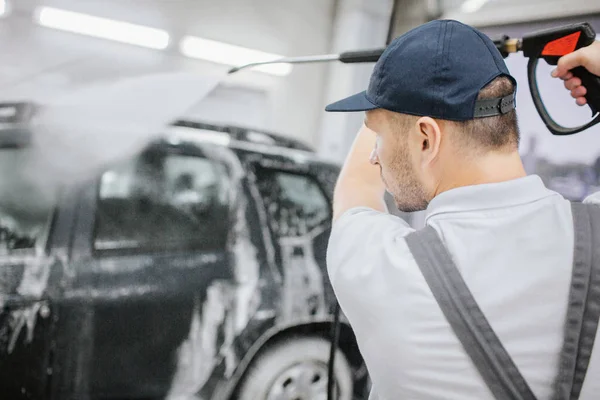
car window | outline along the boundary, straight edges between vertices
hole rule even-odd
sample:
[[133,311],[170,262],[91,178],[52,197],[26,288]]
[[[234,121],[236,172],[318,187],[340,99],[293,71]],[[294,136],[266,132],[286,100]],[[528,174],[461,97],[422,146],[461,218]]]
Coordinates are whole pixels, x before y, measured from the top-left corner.
[[173,249],[191,249],[212,250],[224,248],[227,235],[228,200],[229,180],[225,167],[218,162],[201,157],[155,151],[146,152],[136,159],[105,172],[100,181],[95,233],[95,249],[100,251],[115,250],[132,250],[149,252]]
[[331,215],[329,203],[320,186],[311,176],[261,168],[257,173],[257,183],[268,213],[271,226],[275,234],[280,237],[295,237],[304,235],[330,221]]
[[26,149],[0,149],[0,256],[33,252],[44,248],[56,203],[58,192],[57,188],[50,185],[42,178],[30,175],[31,171],[24,168],[31,157],[30,151]]

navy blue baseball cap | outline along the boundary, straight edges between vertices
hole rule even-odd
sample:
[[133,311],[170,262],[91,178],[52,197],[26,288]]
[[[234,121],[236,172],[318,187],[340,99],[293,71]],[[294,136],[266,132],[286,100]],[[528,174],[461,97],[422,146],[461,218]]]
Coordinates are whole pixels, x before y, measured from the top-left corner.
[[435,20],[422,25],[407,32],[390,43],[374,67],[367,90],[327,106],[325,111],[336,112],[346,112],[365,111],[381,108],[400,113],[450,120],[463,121],[481,117],[503,114],[515,108],[515,94],[502,98],[481,100],[477,101],[479,91],[498,76],[508,76],[516,86],[516,82],[510,74],[499,51],[491,39],[476,29],[454,20]]

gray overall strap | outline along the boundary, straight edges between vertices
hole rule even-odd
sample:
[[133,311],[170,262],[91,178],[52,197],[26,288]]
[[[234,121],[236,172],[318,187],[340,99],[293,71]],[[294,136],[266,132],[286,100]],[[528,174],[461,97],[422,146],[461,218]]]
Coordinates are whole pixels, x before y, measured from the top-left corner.
[[563,345],[559,363],[559,371],[555,381],[555,388],[553,400],[577,400],[580,395],[592,352],[600,315],[600,245],[600,206],[591,204],[572,203],[572,209],[574,225],[574,252],[573,269],[566,320]]
[[535,396],[493,330],[476,302],[447,250],[434,228],[428,226],[420,230],[412,233],[405,238],[411,252],[443,313],[464,348],[492,393],[499,400],[535,400]]

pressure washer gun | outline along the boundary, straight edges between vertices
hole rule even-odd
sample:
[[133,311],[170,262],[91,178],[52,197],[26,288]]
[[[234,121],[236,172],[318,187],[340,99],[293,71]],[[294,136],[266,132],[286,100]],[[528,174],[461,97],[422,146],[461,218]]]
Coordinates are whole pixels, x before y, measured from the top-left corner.
[[540,58],[545,60],[550,65],[557,65],[559,58],[580,48],[591,45],[595,40],[596,35],[592,27],[586,22],[539,31],[526,35],[521,39],[513,39],[506,37],[494,42],[505,59],[511,53],[522,51],[524,56],[529,59],[527,70],[529,87],[534,104],[540,116],[553,135],[568,135],[580,132],[600,122],[600,77],[591,73],[583,67],[576,67],[571,71],[573,75],[581,79],[583,85],[587,90],[585,97],[590,108],[595,118],[586,124],[577,127],[567,128],[556,123],[549,114],[541,98],[537,82],[536,73],[538,63]]
[[[522,51],[524,56],[529,58],[528,67],[528,80],[531,94],[536,108],[540,116],[552,134],[557,135],[570,135],[584,130],[600,122],[600,77],[592,74],[583,67],[578,67],[572,70],[573,75],[579,77],[587,91],[585,96],[588,105],[591,109],[594,119],[583,125],[577,127],[569,128],[560,125],[552,119],[543,103],[537,84],[536,70],[540,58],[545,60],[549,65],[556,65],[560,57],[593,43],[596,35],[592,27],[585,22],[535,32],[527,35],[520,39],[510,38],[506,36],[494,42],[504,59],[511,53]],[[362,51],[354,51],[337,54],[297,57],[290,57],[269,61],[249,64],[231,69],[228,73],[234,73],[242,69],[264,64],[283,63],[295,64],[338,61],[344,63],[357,63],[376,62],[386,48],[380,48]]]

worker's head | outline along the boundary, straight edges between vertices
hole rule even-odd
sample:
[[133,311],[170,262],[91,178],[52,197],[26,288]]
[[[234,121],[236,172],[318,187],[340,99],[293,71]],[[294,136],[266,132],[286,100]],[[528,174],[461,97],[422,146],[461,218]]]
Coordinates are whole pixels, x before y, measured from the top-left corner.
[[[470,175],[482,173],[478,167],[488,159],[509,157],[513,154],[518,154],[519,132],[515,110],[500,115],[463,121],[452,121],[393,112],[383,109],[377,109],[366,112],[365,124],[377,137],[376,144],[371,156],[371,162],[381,168],[382,177],[388,190],[392,194],[399,209],[403,211],[417,211],[426,208],[429,202],[439,191],[441,186],[448,186],[448,180],[463,180]],[[504,97],[514,92],[514,85],[508,77],[498,77],[480,91],[478,99],[487,99]]]
[[519,134],[514,103],[516,85],[493,42],[479,31],[455,21],[434,21],[416,28],[393,41],[375,66],[368,90],[328,106],[327,111],[366,111],[365,125],[377,135],[377,142],[370,161],[381,168],[382,177],[389,192],[393,195],[399,209],[403,211],[415,211],[424,209],[433,197],[452,186],[460,186],[462,182],[490,181],[484,176],[475,176],[495,172],[506,159],[519,162],[518,151]]

